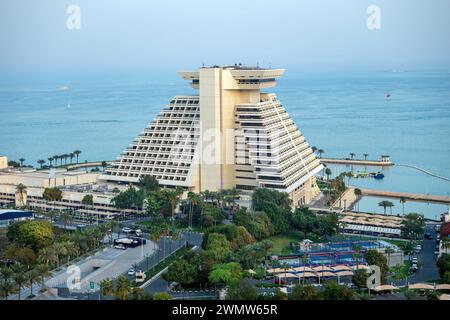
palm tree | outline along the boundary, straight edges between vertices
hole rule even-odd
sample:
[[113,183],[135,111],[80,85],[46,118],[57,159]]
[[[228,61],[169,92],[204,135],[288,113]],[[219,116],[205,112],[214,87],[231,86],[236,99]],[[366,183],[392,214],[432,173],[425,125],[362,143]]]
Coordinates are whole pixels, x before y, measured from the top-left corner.
[[20,164],[20,167],[22,167],[25,160],[24,158],[20,158],[19,160]]
[[26,273],[26,278],[28,282],[28,286],[30,289],[30,295],[33,295],[33,284],[37,282],[39,279],[39,275],[37,271],[38,270],[32,269]]
[[76,157],[76,163],[78,164],[79,155],[82,153],[80,150],[76,150],[74,151],[73,152],[73,153]]
[[383,207],[384,211],[384,214],[386,214],[386,208],[388,207],[393,208],[391,207],[395,205],[391,202],[386,200],[384,200],[378,203],[379,206]]
[[52,161],[55,159],[53,157],[49,157],[47,160],[49,161],[50,165],[51,168],[52,166]]
[[65,163],[63,164],[67,165],[67,159],[70,157],[69,154],[63,154],[64,161]]
[[168,191],[167,195],[171,206],[172,222],[173,224],[174,220],[174,216],[176,208],[180,200],[180,197],[183,191],[177,187],[176,190],[170,191]]
[[365,159],[366,162],[368,156],[368,155],[369,154],[365,153],[363,155]]
[[327,181],[328,181],[330,176],[332,173],[332,172],[330,168],[326,168],[325,170],[325,174],[327,177]]
[[24,184],[20,183],[16,186],[16,192],[19,194],[20,198],[20,202],[23,206],[24,204],[24,194],[25,192],[26,194],[27,188]]
[[60,258],[61,254],[63,256],[67,255],[67,252],[65,247],[63,243],[59,242],[55,242],[57,243],[53,243],[52,247],[54,251],[56,256],[57,268],[59,268],[60,264]]
[[311,148],[313,152],[316,152],[317,151],[317,147],[316,146],[312,146]]
[[43,168],[43,164],[45,164],[45,160],[41,160],[43,159],[37,161],[37,162],[40,166],[41,170]]
[[322,154],[326,152],[322,149],[318,149],[317,153],[318,152],[319,153],[319,157],[322,158]]
[[1,282],[0,283],[0,292],[2,292],[3,298],[4,300],[8,300],[8,298],[9,294],[13,293],[15,289],[15,287],[11,280],[9,279]]
[[64,243],[64,244],[67,255],[67,265],[69,262],[71,257],[77,256],[79,255],[78,250],[79,252],[79,247],[72,241],[68,241]]
[[99,285],[101,289],[101,293],[102,297],[108,296],[114,293],[114,285],[113,281],[109,278],[107,278],[102,281],[101,281]]
[[442,237],[441,244],[443,251],[448,254],[448,249],[450,249],[450,238],[446,237],[444,237],[443,239]]
[[356,154],[352,152],[348,155],[350,155],[351,159],[353,159],[355,155]]
[[73,153],[69,153],[70,162],[72,165],[72,161],[75,156],[75,154]]
[[13,276],[13,280],[18,294],[18,300],[21,300],[21,290],[24,285],[27,281],[27,278],[25,273],[20,267],[18,268],[17,268]]
[[57,261],[57,256],[56,252],[52,246],[48,247],[46,247],[42,248],[39,252],[38,260],[42,262],[47,266],[54,262],[56,263]]
[[40,264],[36,266],[36,270],[41,284],[41,289],[45,288],[44,287],[45,278],[49,277],[53,274],[50,272],[50,268],[48,265],[42,264]]
[[390,262],[390,255],[396,252],[395,251],[395,250],[391,248],[393,247],[388,247],[385,250],[386,255],[387,253],[388,262],[388,266]]
[[71,214],[68,210],[64,210],[59,216],[63,223],[64,229],[65,231],[67,228],[67,224],[72,221],[73,221],[73,218]]
[[131,284],[128,278],[124,276],[120,276],[117,282],[116,290],[114,292],[114,296],[119,300],[126,300],[128,297],[131,291]]
[[400,200],[399,200],[402,205],[402,215],[404,216],[405,214],[404,209],[406,201],[406,198],[405,197],[401,197]]
[[354,245],[353,248],[353,250],[356,252],[352,254],[352,257],[355,261],[356,259],[357,267],[358,270],[359,266],[359,261],[362,255],[361,256],[362,247],[358,245]]
[[[361,189],[357,188],[355,188],[354,191],[355,196],[359,198],[362,194],[362,193]],[[357,203],[358,207],[358,212],[359,210],[359,200]]]

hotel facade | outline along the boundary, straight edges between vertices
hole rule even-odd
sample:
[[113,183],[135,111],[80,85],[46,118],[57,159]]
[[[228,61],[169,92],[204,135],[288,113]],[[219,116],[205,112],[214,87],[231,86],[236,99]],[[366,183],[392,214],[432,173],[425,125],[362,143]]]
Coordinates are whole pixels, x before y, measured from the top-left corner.
[[261,91],[275,86],[277,78],[283,75],[285,69],[266,69],[258,67],[251,68],[240,65],[204,67],[196,71],[181,71],[177,73],[194,88],[199,91],[199,95],[175,96],[156,118],[137,137],[99,179],[106,181],[124,183],[136,183],[143,175],[152,175],[158,180],[161,186],[170,188],[181,187],[186,190],[197,192],[236,188],[244,194],[251,194],[256,188],[263,187],[289,193],[295,207],[306,204],[319,194],[315,176],[323,167],[311,148],[274,93],[266,93]]

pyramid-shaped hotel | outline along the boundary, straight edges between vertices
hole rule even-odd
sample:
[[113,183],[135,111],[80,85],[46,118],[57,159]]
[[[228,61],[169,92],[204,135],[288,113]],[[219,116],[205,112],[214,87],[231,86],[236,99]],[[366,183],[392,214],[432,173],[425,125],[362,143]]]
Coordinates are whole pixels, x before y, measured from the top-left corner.
[[261,91],[276,86],[276,79],[283,75],[285,69],[271,69],[256,67],[247,67],[240,65],[203,67],[196,71],[179,71],[179,75],[199,91],[199,95],[183,96],[175,96],[156,118],[137,137],[107,170],[100,179],[125,183],[136,183],[142,175],[152,175],[158,180],[161,186],[171,188],[178,186],[190,191],[199,192],[207,190],[214,191],[222,189],[237,188],[243,193],[251,193],[255,188],[263,187],[289,193],[294,205],[308,204],[319,192],[314,175],[324,168],[306,140],[274,94]]

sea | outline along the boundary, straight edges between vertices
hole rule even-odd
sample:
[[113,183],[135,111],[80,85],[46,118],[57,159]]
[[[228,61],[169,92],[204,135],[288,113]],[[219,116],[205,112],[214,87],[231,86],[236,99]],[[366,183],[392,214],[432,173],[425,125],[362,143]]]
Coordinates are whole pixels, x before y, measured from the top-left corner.
[[[347,158],[354,152],[355,158],[362,159],[366,153],[369,159],[379,159],[381,155],[388,155],[396,165],[386,168],[329,165],[334,175],[344,171],[383,171],[385,179],[351,179],[350,184],[367,188],[426,194],[447,195],[450,191],[450,181],[434,177],[413,168],[398,166],[402,164],[417,166],[440,176],[450,178],[450,70],[397,71],[393,70],[345,73],[341,72],[315,73],[288,70],[271,91],[275,93],[311,145],[324,150],[323,157]],[[80,161],[98,161],[115,159],[148,124],[152,121],[173,96],[197,93],[171,69],[167,72],[88,74],[32,74],[0,75],[0,155],[5,155],[12,160],[24,158],[26,164],[38,165],[35,161],[81,149]],[[419,211],[432,218],[448,209],[446,205],[407,202],[404,207],[406,212]],[[359,204],[361,210],[372,212],[384,212],[377,202],[384,200],[374,197],[364,197]],[[403,212],[403,207],[399,203],[395,203],[393,214]]]

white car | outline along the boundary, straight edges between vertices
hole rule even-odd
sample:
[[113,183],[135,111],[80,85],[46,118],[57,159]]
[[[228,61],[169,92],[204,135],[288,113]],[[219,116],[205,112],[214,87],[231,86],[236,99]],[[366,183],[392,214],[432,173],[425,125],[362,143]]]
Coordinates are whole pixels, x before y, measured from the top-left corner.
[[132,268],[129,269],[127,274],[131,276],[135,275],[135,270]]
[[126,250],[126,247],[122,244],[116,244],[118,245],[114,245],[114,247],[115,249]]
[[127,227],[123,227],[122,230],[123,233],[130,233],[133,231],[131,229]]
[[433,253],[436,255],[439,255],[439,250],[437,250]]
[[413,264],[417,264],[418,263],[418,259],[419,258],[416,257],[412,258],[412,262]]

